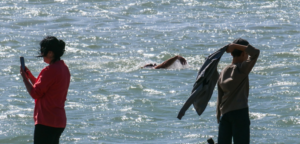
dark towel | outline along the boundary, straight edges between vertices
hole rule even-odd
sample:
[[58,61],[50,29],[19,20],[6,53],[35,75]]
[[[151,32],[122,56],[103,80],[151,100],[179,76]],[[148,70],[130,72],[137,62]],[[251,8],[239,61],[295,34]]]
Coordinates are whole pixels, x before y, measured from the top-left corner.
[[228,46],[229,45],[226,45],[207,57],[207,58],[202,66],[199,71],[197,77],[196,81],[194,84],[193,89],[189,98],[181,109],[177,117],[179,119],[181,119],[184,115],[187,109],[193,104],[195,109],[199,116],[203,113],[212,95],[215,86],[217,82],[219,77],[219,73],[217,71],[217,66],[222,56],[226,50]]

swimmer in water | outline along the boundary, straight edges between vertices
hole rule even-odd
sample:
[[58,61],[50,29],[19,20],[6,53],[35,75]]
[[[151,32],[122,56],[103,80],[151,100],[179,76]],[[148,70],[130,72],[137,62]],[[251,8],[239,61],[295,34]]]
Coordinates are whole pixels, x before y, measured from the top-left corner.
[[143,66],[142,68],[149,68],[158,69],[167,68],[173,64],[176,60],[179,60],[182,65],[186,65],[187,63],[186,59],[179,55],[178,55],[176,56],[175,56],[165,61],[159,65],[156,65],[156,63],[153,64],[151,63]]

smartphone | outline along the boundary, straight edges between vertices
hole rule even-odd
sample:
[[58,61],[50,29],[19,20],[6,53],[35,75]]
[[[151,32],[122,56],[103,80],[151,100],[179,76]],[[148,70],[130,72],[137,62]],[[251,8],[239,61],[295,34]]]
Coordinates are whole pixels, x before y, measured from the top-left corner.
[[25,72],[25,64],[24,57],[20,57],[21,67]]

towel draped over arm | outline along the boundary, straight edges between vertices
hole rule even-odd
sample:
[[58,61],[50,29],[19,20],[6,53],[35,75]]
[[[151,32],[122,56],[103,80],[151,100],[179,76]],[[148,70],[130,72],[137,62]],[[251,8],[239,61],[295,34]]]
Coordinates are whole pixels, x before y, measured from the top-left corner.
[[212,95],[215,86],[217,82],[219,77],[219,73],[217,71],[217,66],[222,56],[226,50],[228,46],[229,45],[226,45],[207,57],[207,58],[202,66],[198,72],[197,78],[195,83],[194,84],[193,89],[190,96],[181,109],[177,117],[179,119],[181,119],[184,115],[188,108],[193,104],[196,111],[199,116],[203,113]]

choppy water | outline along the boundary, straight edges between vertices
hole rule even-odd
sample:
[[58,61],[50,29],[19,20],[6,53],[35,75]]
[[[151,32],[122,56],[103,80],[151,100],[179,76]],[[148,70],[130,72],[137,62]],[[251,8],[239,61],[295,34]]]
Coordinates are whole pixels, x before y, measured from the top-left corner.
[[[251,143],[299,143],[300,131],[300,95],[299,90],[300,80],[300,66],[299,61],[300,47],[299,40],[300,36],[299,29],[300,5],[298,0],[270,0],[266,1],[252,0],[229,1],[195,0],[56,0],[48,1],[34,0],[6,0],[0,2],[0,80],[0,143],[32,143],[34,126],[33,117],[34,100],[27,93],[19,72],[19,56],[25,56],[26,64],[36,77],[45,65],[42,60],[33,56],[37,55],[39,42],[45,35],[53,35],[67,42],[67,49],[63,58],[69,67],[72,74],[71,83],[65,107],[68,119],[66,128],[61,138],[61,143],[204,143],[210,136],[217,140],[218,126],[215,115],[217,91],[215,91],[205,112],[199,117],[191,106],[181,121],[176,118],[178,112],[190,94],[196,75],[206,56],[237,38],[241,37],[246,39],[254,46],[261,50],[260,58],[250,75],[250,95],[249,99],[251,122]],[[160,63],[177,54],[186,58],[190,67],[185,69],[161,70],[139,69],[143,65],[150,62]],[[225,54],[220,63],[219,71],[231,62],[230,54]]]

